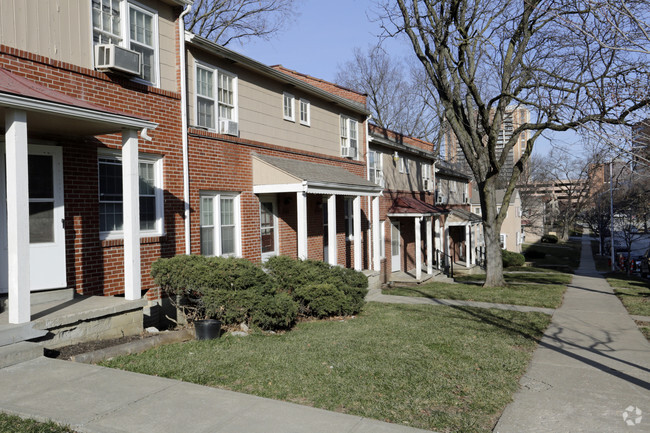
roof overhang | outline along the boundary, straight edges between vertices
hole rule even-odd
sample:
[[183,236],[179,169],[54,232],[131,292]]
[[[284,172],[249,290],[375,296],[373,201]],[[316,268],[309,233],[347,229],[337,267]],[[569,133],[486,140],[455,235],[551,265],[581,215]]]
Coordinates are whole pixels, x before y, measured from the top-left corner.
[[478,215],[469,211],[462,209],[456,209],[452,208],[448,217],[445,222],[445,226],[467,226],[478,225],[482,223],[482,218]]
[[369,136],[370,143],[379,145],[387,147],[394,150],[405,152],[424,158],[434,160],[439,160],[434,153],[419,148],[415,146],[393,140],[375,132],[370,131]]
[[448,212],[444,209],[440,208],[414,197],[406,196],[401,196],[394,199],[392,204],[386,215],[393,218],[400,217],[426,217],[443,215]]
[[[253,157],[253,193],[258,194],[267,194],[297,192],[302,192],[312,194],[362,196],[369,196],[373,197],[382,195],[383,188],[349,172],[340,167],[302,161],[257,155]],[[329,172],[331,180],[310,178],[309,174],[319,171]],[[336,179],[345,179],[345,182],[337,182]],[[297,170],[291,170],[294,166]]]

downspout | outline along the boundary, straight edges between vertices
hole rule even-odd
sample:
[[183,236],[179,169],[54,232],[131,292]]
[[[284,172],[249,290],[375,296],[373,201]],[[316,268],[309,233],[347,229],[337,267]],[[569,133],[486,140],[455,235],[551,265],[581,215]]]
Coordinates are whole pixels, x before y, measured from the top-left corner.
[[183,176],[184,223],[185,231],[185,255],[191,254],[190,221],[190,202],[189,179],[188,133],[187,104],[187,91],[186,66],[184,16],[190,12],[192,4],[188,4],[179,17],[179,36],[180,58],[181,104],[182,140]]
[[[374,245],[372,240],[373,236],[372,230],[377,229],[372,226],[372,209],[371,198],[369,195],[367,198],[367,206],[369,219],[368,224],[368,229],[366,237],[369,241],[368,244],[370,248],[367,248],[368,254],[368,259],[367,263],[369,264],[368,269],[371,270],[373,269],[373,257],[375,245]],[[371,115],[368,115],[365,122],[366,154],[365,160],[366,162],[367,179],[369,180],[369,174],[370,170],[369,163],[369,143],[370,141],[368,124],[372,117]]]

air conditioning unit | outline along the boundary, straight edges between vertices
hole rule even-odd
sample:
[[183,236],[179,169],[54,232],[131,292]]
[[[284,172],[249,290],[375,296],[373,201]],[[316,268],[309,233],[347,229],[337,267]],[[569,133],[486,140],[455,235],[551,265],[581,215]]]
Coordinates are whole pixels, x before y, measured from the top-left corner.
[[423,187],[425,191],[429,191],[431,188],[431,181],[432,180],[424,178],[426,179],[423,179]]
[[141,69],[142,65],[141,58],[141,53],[124,48],[114,44],[99,44],[95,46],[95,68],[100,71],[106,72],[110,71],[115,72],[119,72],[137,76],[141,75]]
[[228,135],[237,136],[239,135],[238,127],[238,123],[234,121],[228,120],[220,120],[219,123],[219,133]]
[[445,202],[445,198],[444,194],[438,194],[436,197],[436,203],[439,204],[444,204]]
[[341,148],[341,156],[345,158],[352,158],[352,159],[356,158],[356,148],[354,148],[347,146],[345,146]]

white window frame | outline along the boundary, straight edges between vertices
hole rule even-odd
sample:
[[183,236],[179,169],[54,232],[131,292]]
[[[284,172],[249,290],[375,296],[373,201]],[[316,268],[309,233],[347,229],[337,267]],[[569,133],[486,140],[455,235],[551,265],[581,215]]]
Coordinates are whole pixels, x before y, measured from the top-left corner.
[[299,101],[299,108],[300,124],[306,126],[310,126],[311,112],[310,101],[302,98]]
[[[219,123],[223,120],[229,120],[238,123],[238,76],[230,72],[201,61],[196,60],[194,71],[194,114],[194,125],[215,132],[219,132]],[[220,104],[218,95],[219,89],[219,75],[225,75],[232,78],[233,88],[233,112],[232,119],[225,119],[220,116]],[[214,124],[212,127],[199,124],[198,102],[200,98],[213,101],[213,120]],[[198,69],[203,69],[212,73],[212,84],[213,94],[212,98],[204,96],[198,94],[198,86],[197,73]]]
[[500,243],[501,249],[507,249],[507,234],[503,233],[500,233]]
[[[241,219],[240,198],[241,194],[237,192],[232,192],[200,191],[200,226],[201,232],[204,227],[202,218],[203,214],[203,198],[209,198],[212,200],[213,236],[213,244],[212,246],[214,254],[210,256],[233,257],[242,257],[241,229],[242,225]],[[222,241],[221,200],[225,198],[233,200],[234,228],[234,252],[230,253],[224,254],[222,250]],[[202,248],[204,239],[200,238],[200,244]],[[201,254],[203,255],[202,249]]]
[[432,165],[428,163],[423,162],[422,165],[422,179],[425,180],[431,180],[431,171]]
[[409,167],[409,163],[408,158],[407,158],[403,156],[398,160],[400,161],[399,172],[405,174],[409,174],[410,172]]
[[347,233],[346,241],[350,242],[354,241],[354,199],[349,197],[344,197],[344,220],[345,228]]
[[383,167],[383,153],[375,150],[370,150],[368,159],[369,171],[369,180],[383,187],[384,186]]
[[[115,35],[107,32],[97,27],[98,32],[110,37],[117,39],[114,43],[127,49],[132,50],[131,46],[130,27],[130,9],[132,8],[142,13],[151,15],[152,19],[153,65],[152,80],[148,81],[141,77],[137,77],[133,78],[134,81],[149,85],[156,87],[160,87],[159,34],[159,18],[158,11],[137,2],[130,0],[120,0],[119,14],[121,35]],[[91,17],[90,22],[93,47],[95,43],[94,40],[95,29],[93,15],[92,0],[91,1]],[[134,41],[132,42],[138,45],[143,45],[142,43]],[[92,51],[94,57],[94,48]]]
[[283,92],[282,105],[283,119],[288,121],[295,122],[295,98],[293,94],[287,92]]
[[[341,114],[339,124],[340,134],[341,148],[348,147],[355,149],[355,154],[353,159],[358,160],[359,154],[359,123],[357,120],[345,115]],[[352,132],[353,128],[355,131],[354,137]],[[353,124],[355,127],[351,128]],[[352,144],[354,141],[354,147]]]
[[[155,229],[151,230],[140,230],[140,237],[160,236],[164,235],[164,196],[163,173],[163,157],[153,154],[146,154],[140,153],[138,159],[138,168],[141,162],[149,162],[154,164],[155,209],[156,218]],[[122,161],[120,152],[104,149],[99,149],[97,161],[98,191],[98,207],[102,201],[100,195],[101,182],[99,167],[102,159],[109,163],[110,160],[114,164],[118,164],[121,166]],[[123,239],[124,235],[123,230],[111,230],[107,231],[99,231],[100,240]]]

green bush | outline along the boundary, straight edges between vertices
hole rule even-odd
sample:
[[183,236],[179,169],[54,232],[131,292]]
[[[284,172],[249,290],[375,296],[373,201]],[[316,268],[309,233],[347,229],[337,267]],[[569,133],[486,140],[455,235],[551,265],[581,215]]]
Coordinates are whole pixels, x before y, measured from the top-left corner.
[[544,258],[546,255],[546,253],[542,251],[531,248],[528,248],[524,253],[524,255],[527,260],[540,259]]
[[543,243],[558,243],[558,237],[555,235],[554,235],[547,234],[542,236],[541,241]]
[[323,283],[321,284],[312,284],[301,287],[295,290],[293,294],[295,299],[299,301],[304,310],[304,314],[319,317],[326,317],[344,314],[344,311],[348,311],[348,299],[345,293],[331,284]]
[[291,296],[285,293],[278,293],[272,296],[267,295],[261,298],[254,309],[251,312],[250,322],[255,325],[263,329],[287,329],[292,327],[295,322],[298,312],[298,303],[293,300]]
[[503,267],[505,268],[513,266],[523,266],[525,262],[525,258],[522,254],[505,250],[502,250],[502,259]]

